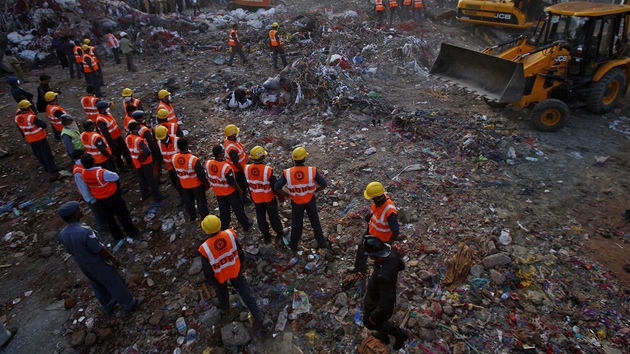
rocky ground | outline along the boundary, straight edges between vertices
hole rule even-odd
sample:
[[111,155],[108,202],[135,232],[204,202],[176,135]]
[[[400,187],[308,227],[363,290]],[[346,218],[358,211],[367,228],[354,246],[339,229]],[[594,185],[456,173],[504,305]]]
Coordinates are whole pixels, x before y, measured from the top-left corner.
[[[71,28],[98,41],[104,25],[131,32],[143,54],[136,54],[138,73],[129,73],[109,57],[105,57],[105,91],[116,104],[112,113],[122,119],[120,90],[130,86],[147,107],[156,107],[155,93],[164,87],[172,93],[176,110],[198,156],[209,159],[212,146],[222,141],[223,126],[232,123],[241,127],[241,139],[247,148],[262,144],[269,152],[268,162],[278,171],[291,165],[290,150],[304,144],[310,154],[307,162],[323,172],[330,186],[318,195],[320,217],[333,250],[318,253],[307,221],[299,255],[262,243],[260,234],[236,229],[248,253],[247,276],[265,315],[276,322],[285,309],[290,320],[267,336],[251,326],[236,294],[232,295],[233,311],[223,319],[214,305],[212,289],[203,285],[197,246],[205,239],[197,223],[186,221],[168,182],[160,187],[171,196],[163,207],[141,202],[134,173],[123,174],[123,184],[132,190],[124,196],[143,233],[133,245],[125,245],[117,254],[125,265],[121,271],[135,296],[145,296],[148,302],[134,314],[104,317],[84,276],[56,241],[56,233],[64,224],[54,212],[61,203],[79,198],[71,177],[50,184],[10,119],[16,107],[7,91],[2,94],[2,144],[14,154],[1,160],[0,293],[2,321],[20,332],[3,353],[235,353],[349,353],[369,334],[356,318],[366,283],[347,279],[369,205],[361,194],[367,182],[381,180],[399,209],[403,240],[399,244],[408,268],[400,274],[395,319],[413,333],[404,353],[510,353],[524,351],[540,353],[628,353],[630,276],[627,270],[630,227],[623,214],[628,205],[630,172],[625,152],[630,148],[630,98],[626,97],[618,109],[600,117],[572,105],[569,125],[555,134],[534,131],[525,110],[488,108],[482,100],[426,76],[442,41],[477,49],[485,45],[473,28],[439,16],[451,7],[428,2],[427,19],[418,26],[408,23],[391,29],[374,27],[370,4],[363,2],[294,2],[265,14],[227,13],[217,5],[205,7],[201,16],[150,16],[96,2],[87,17],[100,15],[99,22],[79,21]],[[256,87],[278,74],[282,88],[269,92],[281,98],[278,105],[234,112],[226,109],[220,100],[238,86]],[[35,93],[39,74],[48,73],[61,90],[60,103],[72,116],[84,118],[79,101],[84,92],[83,81],[72,80],[57,65],[31,67],[25,89]],[[269,53],[259,48],[270,22],[277,21],[293,38],[286,47],[291,65],[280,73],[272,69]],[[243,66],[237,57],[234,68],[224,65],[228,23],[240,17],[240,30],[251,64]],[[457,259],[469,273],[458,287],[449,292],[442,281],[459,247],[468,247],[468,258]],[[69,171],[71,164],[60,143],[48,136],[58,164]],[[325,65],[335,53],[349,61],[349,68]],[[285,202],[281,212],[286,226],[290,226],[290,206]],[[179,333],[176,324],[181,316],[187,328]],[[217,208],[213,194],[208,193],[211,210]]]

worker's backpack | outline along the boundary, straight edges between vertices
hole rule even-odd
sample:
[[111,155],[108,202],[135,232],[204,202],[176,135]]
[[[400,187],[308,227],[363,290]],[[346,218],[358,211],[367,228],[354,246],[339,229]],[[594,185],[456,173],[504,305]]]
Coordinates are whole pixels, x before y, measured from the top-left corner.
[[388,346],[378,339],[372,336],[369,336],[361,342],[357,348],[357,352],[360,354],[389,354],[390,351]]

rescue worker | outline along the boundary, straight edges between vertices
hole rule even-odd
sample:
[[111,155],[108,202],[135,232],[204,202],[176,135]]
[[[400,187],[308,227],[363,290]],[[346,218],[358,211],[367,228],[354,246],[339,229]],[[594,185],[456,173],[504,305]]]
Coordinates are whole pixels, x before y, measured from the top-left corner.
[[112,172],[117,172],[115,163],[115,159],[112,153],[111,149],[106,140],[101,134],[97,132],[95,123],[90,120],[86,120],[83,125],[84,131],[81,135],[81,140],[87,153],[93,156],[95,164]]
[[[291,228],[291,239],[289,243],[289,248],[294,252],[298,250],[298,245],[302,236],[304,213],[306,211],[314,233],[314,236],[318,244],[316,248],[330,248],[330,242],[324,237],[317,209],[315,192],[326,188],[327,183],[323,176],[319,173],[315,167],[305,166],[305,160],[308,155],[308,153],[304,147],[297,147],[292,151],[292,156],[295,166],[283,171],[283,174],[274,185],[277,195],[287,196],[291,198],[292,221]],[[286,184],[288,193],[282,189]]]
[[77,77],[79,80],[83,78],[83,51],[81,46],[81,42],[79,40],[75,40],[74,43],[73,51],[75,62],[77,73]]
[[238,27],[238,23],[234,23],[231,28],[228,35],[229,39],[230,52],[231,52],[227,65],[231,67],[233,63],[233,60],[236,54],[238,54],[242,60],[243,64],[247,64],[248,61],[242,49],[242,44],[240,41],[239,36],[237,31]]
[[412,17],[412,11],[413,0],[403,0],[402,6],[400,10],[401,14],[400,15],[401,19],[405,20]]
[[372,335],[386,344],[390,342],[388,335],[395,336],[395,342],[392,347],[396,351],[402,348],[405,342],[409,337],[408,332],[398,326],[390,320],[395,308],[397,279],[399,271],[404,270],[405,266],[397,253],[390,246],[374,236],[366,236],[362,247],[364,254],[374,260],[374,269],[369,279],[366,294],[364,301],[364,308],[363,323],[366,328],[373,331]]
[[[24,99],[28,100],[33,106],[33,101],[34,95],[18,86],[21,84],[17,77],[13,76],[9,76],[6,80],[6,83],[10,85],[11,87],[10,91],[12,96],[17,103]],[[37,113],[36,110],[33,112]]]
[[178,137],[183,137],[183,133],[180,128],[176,120],[170,120],[169,122],[168,116],[169,112],[165,109],[159,109],[156,115],[158,123],[157,127],[158,126],[163,126],[167,128],[169,132],[169,135],[174,135]]
[[79,149],[75,149],[73,152],[72,157],[74,161],[72,172],[77,188],[83,199],[88,205],[95,219],[99,232],[109,232],[109,228],[105,219],[95,206],[96,201],[97,201],[91,193],[89,188],[83,179],[82,174],[85,169],[80,160],[83,155],[86,154],[85,150]]
[[247,161],[247,153],[243,145],[238,137],[240,130],[237,126],[230,124],[225,127],[224,131],[225,137],[223,147],[225,151],[225,160],[230,166],[233,169],[235,177],[239,187],[242,192],[241,196],[244,204],[247,204],[251,202],[249,195],[248,187],[244,172]]
[[[276,243],[280,246],[284,245],[283,237],[286,236],[279,214],[278,205],[278,201],[274,192],[273,187],[277,180],[272,167],[265,164],[265,159],[268,153],[262,146],[255,146],[250,151],[249,157],[252,163],[245,166],[245,174],[256,212],[257,225],[260,231],[263,235],[263,241],[270,244],[271,238],[269,224],[266,219],[268,215],[271,226],[276,233]],[[281,197],[283,202],[285,197]]]
[[[131,156],[124,139],[122,135],[122,132],[113,116],[108,112],[109,103],[105,101],[98,101],[96,105],[98,110],[97,121],[97,127],[101,134],[106,140],[116,161],[116,165],[123,171],[129,171],[128,165],[132,164]],[[123,157],[127,164],[127,166],[123,163]]]
[[[81,163],[85,169],[81,175],[83,179],[89,188],[91,193],[96,200],[95,206],[107,223],[112,236],[117,242],[117,249],[126,242],[133,243],[133,238],[139,234],[140,230],[134,225],[125,201],[122,196],[119,186],[119,175],[116,173],[95,165],[94,157],[90,154],[86,154],[81,157]],[[119,221],[128,236],[125,239],[115,219]]]
[[51,124],[54,138],[58,140],[62,139],[60,135],[63,128],[63,125],[60,119],[61,116],[66,113],[64,109],[59,105],[58,100],[58,93],[50,91],[45,94],[45,100],[49,103],[46,107],[46,114]]
[[97,91],[95,87],[89,84],[86,89],[87,95],[82,97],[81,104],[86,114],[88,119],[95,123],[98,115],[98,110],[96,104],[99,99],[96,95]]
[[245,260],[245,255],[241,246],[237,239],[236,231],[231,228],[222,231],[222,223],[216,215],[208,215],[201,221],[201,228],[208,236],[207,240],[199,246],[198,251],[201,256],[203,273],[206,283],[215,287],[219,310],[228,311],[230,306],[229,295],[227,284],[228,279],[235,289],[253,316],[255,323],[267,330],[271,328],[272,323],[269,319],[265,319],[251,291],[243,270],[242,264]]
[[393,26],[392,25],[394,15],[397,15],[400,21],[402,21],[401,13],[399,12],[398,1],[399,0],[389,0],[389,8],[390,12],[389,21],[389,27]]
[[60,116],[60,120],[63,126],[60,136],[61,140],[65,147],[67,152],[71,159],[75,150],[86,150],[81,140],[81,133],[74,119],[67,113]]
[[20,131],[31,147],[34,154],[43,168],[45,172],[51,174],[49,181],[52,182],[59,178],[58,169],[55,163],[50,146],[46,138],[46,123],[38,119],[36,115],[31,108],[32,104],[27,100],[23,100],[19,102],[18,107],[14,120]]
[[424,12],[423,4],[423,0],[413,0],[413,8],[414,18],[417,23],[421,23],[421,18]]
[[58,242],[65,246],[66,250],[73,258],[81,270],[88,279],[94,292],[95,296],[101,305],[105,315],[111,315],[117,303],[128,313],[132,312],[145,302],[144,297],[134,298],[131,294],[124,280],[115,268],[122,266],[120,262],[103,244],[97,233],[86,224],[79,221],[84,215],[78,202],[72,201],[63,204],[58,210],[58,214],[67,224],[58,234]]
[[96,52],[96,48],[94,46],[90,45],[91,43],[90,39],[85,38],[87,39],[84,39],[83,43],[89,47],[89,52],[96,67],[96,76],[98,80],[99,84],[99,86],[106,86],[103,79],[103,74],[102,69],[103,65],[99,57]]
[[168,129],[163,126],[158,126],[155,131],[155,136],[157,140],[157,144],[162,157],[165,167],[166,168],[172,185],[176,190],[180,197],[180,202],[178,206],[184,205],[181,187],[177,174],[173,166],[173,156],[178,153],[177,142],[179,139],[177,136],[168,134]]
[[354,268],[351,272],[356,273],[366,274],[366,270],[367,256],[363,255],[363,250],[359,249],[364,242],[365,237],[370,236],[375,236],[385,243],[390,245],[398,239],[400,231],[397,215],[397,210],[393,202],[386,193],[383,185],[379,182],[370,182],[366,187],[364,191],[364,196],[367,200],[371,200],[371,213],[366,215],[365,219],[368,223],[368,228],[357,249],[356,258]]
[[243,192],[237,183],[231,165],[225,161],[225,153],[224,148],[220,145],[215,145],[212,150],[214,160],[208,160],[205,165],[209,180],[217,200],[219,209],[219,215],[222,224],[221,227],[222,230],[229,228],[231,217],[231,211],[233,210],[244,231],[248,233],[253,223],[245,213],[243,204],[241,200]]
[[107,43],[109,47],[112,51],[116,64],[120,64],[121,63],[120,58],[120,45],[118,40],[114,34],[110,32],[106,35],[107,39]]
[[127,105],[125,108],[125,116],[123,120],[123,127],[126,133],[129,134],[129,130],[128,125],[132,122],[136,120],[132,117],[133,112],[137,111],[136,107],[132,105]]
[[184,204],[189,220],[193,221],[197,219],[197,213],[195,209],[196,202],[198,212],[202,219],[209,215],[208,205],[205,192],[210,188],[210,184],[207,178],[206,173],[199,159],[188,150],[188,140],[185,138],[181,138],[177,141],[178,153],[173,154],[173,165],[181,185]]
[[172,105],[172,100],[171,93],[166,90],[162,89],[163,90],[158,91],[158,95],[159,103],[157,107],[158,114],[161,109],[166,110],[168,114],[166,118],[168,122],[176,123],[179,127],[180,123],[175,113],[174,109]]
[[139,133],[141,126],[138,122],[134,121],[129,124],[130,134],[125,138],[126,144],[131,154],[133,164],[136,169],[138,177],[141,196],[141,200],[146,200],[150,193],[157,204],[166,198],[166,195],[160,195],[159,190],[158,181],[153,173],[154,169],[153,154],[146,141]]
[[138,72],[133,62],[133,54],[134,48],[132,42],[130,41],[126,32],[120,32],[120,44],[122,53],[125,55],[127,68],[127,72]]
[[377,25],[379,26],[383,24],[385,11],[385,7],[383,3],[383,0],[375,0],[375,11],[377,15]]
[[123,106],[126,110],[129,105],[132,105],[136,107],[136,110],[144,111],[144,108],[140,99],[133,97],[133,95],[134,91],[132,89],[128,88],[124,88],[122,91],[123,102]]
[[159,151],[153,131],[148,127],[146,125],[145,112],[140,110],[135,110],[131,115],[132,119],[140,125],[139,136],[143,138],[146,142],[150,150],[152,151],[155,164],[159,164],[162,160],[161,155]]
[[82,47],[83,54],[82,58],[83,66],[83,72],[85,76],[87,84],[93,86],[95,89],[95,95],[100,98],[100,97],[104,97],[100,90],[101,85],[99,81],[97,72],[98,68],[98,64],[96,63],[95,58],[91,54],[89,45],[84,44]]
[[274,22],[270,31],[268,35],[268,41],[269,47],[272,52],[272,57],[274,69],[278,69],[277,62],[278,56],[280,56],[284,67],[288,66],[285,52],[282,43],[280,35],[278,33],[278,28],[279,26],[277,22]]

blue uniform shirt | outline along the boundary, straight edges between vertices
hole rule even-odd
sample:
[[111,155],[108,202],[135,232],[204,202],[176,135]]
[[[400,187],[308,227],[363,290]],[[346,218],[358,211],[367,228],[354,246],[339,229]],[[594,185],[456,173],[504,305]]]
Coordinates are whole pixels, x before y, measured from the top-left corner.
[[103,245],[97,233],[86,224],[85,223],[73,222],[75,223],[70,223],[59,232],[58,241],[65,246],[67,252],[72,255],[74,259],[80,266],[82,265],[96,263],[102,261],[102,257],[98,254],[104,246]]

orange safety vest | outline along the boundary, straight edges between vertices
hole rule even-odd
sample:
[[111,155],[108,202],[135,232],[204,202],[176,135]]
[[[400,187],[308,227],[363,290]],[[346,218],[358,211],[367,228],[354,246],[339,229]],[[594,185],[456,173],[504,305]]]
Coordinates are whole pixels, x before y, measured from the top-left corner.
[[379,11],[384,11],[385,9],[384,5],[383,4],[383,0],[376,0],[375,3],[377,13]]
[[123,99],[123,107],[126,113],[126,110],[129,105],[132,105],[139,109],[139,104],[140,106],[141,102],[139,99],[135,98],[132,97],[130,101],[128,102]]
[[171,122],[178,123],[178,120],[176,116],[173,108],[172,105],[166,103],[162,101],[159,102],[156,112],[160,110],[160,109],[164,109],[168,112],[167,121],[167,122]]
[[36,125],[35,122],[36,116],[31,109],[18,113],[14,118],[15,122],[26,138],[27,142],[31,143],[39,141],[46,138],[46,131],[42,128]]
[[172,160],[174,155],[179,152],[177,145],[177,141],[180,139],[172,134],[169,138],[171,143],[167,144],[160,140],[157,141],[157,144],[160,150],[164,162],[168,171],[173,170],[173,164]]
[[119,42],[117,38],[112,33],[108,33],[107,35],[108,41],[108,46],[111,48],[115,48],[119,47]]
[[73,53],[75,58],[75,62],[77,63],[81,63],[82,61],[82,57],[83,53],[81,47],[75,44],[73,48]]
[[89,119],[96,124],[96,121],[98,113],[98,109],[96,108],[96,104],[99,99],[95,96],[91,95],[86,95],[88,96],[84,96],[81,100],[81,103],[85,112],[87,115],[88,119]]
[[134,118],[131,116],[127,114],[126,113],[124,118],[123,125],[123,126],[126,133],[129,134],[129,124],[132,122],[136,122]]
[[125,141],[128,148],[135,168],[138,169],[142,166],[150,163],[153,161],[151,153],[148,157],[144,155],[144,152],[139,145],[143,142],[147,144],[146,140],[140,136],[133,134],[131,134],[126,137]]
[[114,117],[109,114],[103,114],[99,113],[97,116],[97,124],[98,122],[102,122],[106,123],[107,129],[112,139],[116,139],[121,136],[122,132],[117,123]]
[[389,0],[389,8],[398,7],[398,5],[397,0]]
[[278,39],[277,41],[276,35],[278,31],[273,29],[269,31],[269,35],[270,41],[272,47],[275,47],[280,45],[280,41]]
[[115,193],[117,189],[117,186],[115,182],[109,182],[104,180],[104,174],[106,169],[99,167],[92,167],[94,168],[84,170],[81,176],[86,183],[95,199],[103,199],[107,198]]
[[369,222],[368,231],[370,235],[376,236],[383,241],[386,242],[391,238],[392,232],[387,220],[392,213],[397,214],[397,210],[392,200],[388,196],[386,202],[381,205],[377,207],[375,203],[372,203],[371,207],[372,213],[373,213]]
[[[154,136],[150,128],[146,127],[145,125],[141,125],[139,130],[138,135],[146,140],[145,135],[146,132],[150,132],[151,134],[151,139],[155,141]],[[148,145],[148,140],[147,143]]]
[[[237,46],[239,42],[239,38],[238,33],[236,30],[232,29],[229,32],[229,45],[232,46]],[[234,40],[233,35],[234,33],[236,36],[236,41]]]
[[291,199],[297,204],[306,204],[311,200],[317,188],[317,184],[315,180],[316,172],[316,168],[307,166],[295,166],[283,171],[287,184],[287,189]]
[[423,6],[423,1],[421,0],[414,0],[414,8],[422,8]]
[[211,184],[214,192],[216,196],[226,196],[231,194],[236,190],[234,186],[229,185],[226,177],[232,169],[228,163],[224,161],[208,160],[205,167]]
[[[84,166],[75,162],[75,163],[73,166],[72,174],[74,176],[78,173],[81,178],[82,178],[82,173],[86,170]],[[80,195],[81,193],[77,185],[77,189],[79,192]]]
[[252,200],[257,204],[269,202],[273,200],[275,196],[270,183],[270,179],[272,175],[272,170],[271,166],[260,164],[248,164],[245,168],[245,174]]
[[[90,73],[94,71],[93,67],[97,67],[96,63],[94,59],[90,54],[84,53],[82,57],[83,67],[83,71],[86,73]],[[91,65],[88,65],[86,60],[88,57],[91,61]]]
[[67,113],[65,111],[60,105],[56,104],[48,104],[46,108],[46,113],[49,120],[54,129],[60,132],[63,128],[63,124],[62,123],[55,115],[56,111],[61,111],[63,115],[64,114]]
[[173,157],[172,163],[178,177],[182,188],[189,189],[195,188],[201,185],[201,181],[198,177],[195,170],[195,166],[199,158],[189,153],[176,153]]
[[238,165],[240,165],[240,171],[243,171],[246,165],[247,159],[247,154],[245,150],[243,145],[239,142],[227,139],[226,137],[224,141],[225,157],[225,161],[231,166],[236,174],[237,170],[238,170],[230,157],[229,153],[234,150],[238,153]]
[[[90,46],[90,56],[92,57],[93,63],[97,64],[101,62],[97,55],[96,56],[95,48],[94,46]],[[98,64],[97,67],[98,69]]]
[[96,145],[97,140],[100,138],[104,144],[107,152],[111,155],[111,150],[106,140],[103,136],[98,133],[94,131],[95,132],[85,132],[81,133],[81,140],[85,148],[85,151],[94,157],[96,164],[100,164],[104,162],[108,159],[105,155],[103,155]]
[[238,252],[238,248],[236,242],[236,234],[233,228],[220,231],[217,235],[207,239],[198,249],[199,253],[203,255],[208,260],[213,271],[215,279],[221,284],[225,283],[227,280],[235,278],[239,275],[241,264]]
[[403,0],[403,5],[408,6],[410,6],[412,4],[412,0]]
[[161,122],[155,127],[154,128],[154,135],[155,135],[157,128],[157,127],[162,126],[166,127],[168,130],[168,134],[171,135],[176,136],[177,130],[178,130],[178,126],[177,122],[171,122],[165,121],[167,122]]

